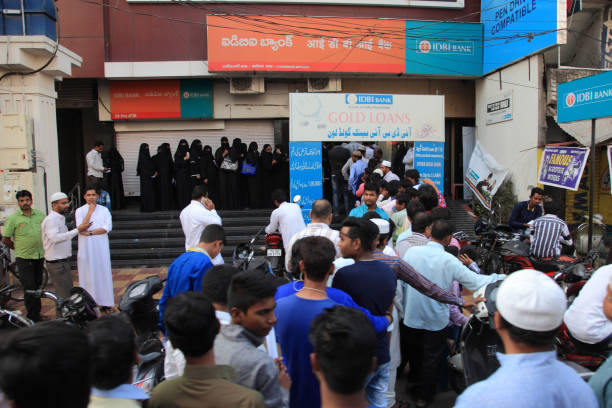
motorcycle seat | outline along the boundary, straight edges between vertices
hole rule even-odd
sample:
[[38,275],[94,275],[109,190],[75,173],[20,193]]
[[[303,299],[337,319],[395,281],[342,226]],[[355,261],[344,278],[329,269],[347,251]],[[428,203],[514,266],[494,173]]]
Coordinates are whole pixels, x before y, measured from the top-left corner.
[[542,272],[552,272],[557,271],[571,264],[571,262],[567,261],[563,261],[556,259],[543,259],[532,257],[529,258],[534,268],[535,269]]

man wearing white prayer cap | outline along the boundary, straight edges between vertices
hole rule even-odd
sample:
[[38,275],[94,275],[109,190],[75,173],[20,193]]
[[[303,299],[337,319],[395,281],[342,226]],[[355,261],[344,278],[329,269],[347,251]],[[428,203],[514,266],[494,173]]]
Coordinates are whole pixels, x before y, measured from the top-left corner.
[[565,294],[555,281],[539,271],[531,270],[521,270],[512,274],[501,284],[497,293],[494,321],[496,329],[504,345],[505,354],[498,353],[497,357],[501,365],[490,377],[467,388],[458,398],[455,407],[469,407],[480,406],[502,408],[518,407],[525,408],[540,408],[544,407],[557,408],[594,408],[598,406],[594,393],[573,369],[558,360],[553,345],[553,340],[563,321],[567,300]]
[[45,265],[53,283],[56,293],[59,297],[64,299],[68,297],[73,284],[71,272],[70,261],[72,254],[71,240],[81,231],[85,231],[89,225],[81,225],[69,231],[66,226],[65,216],[70,210],[70,203],[67,195],[62,192],[56,192],[50,198],[52,210],[47,217],[44,218],[41,225],[41,231],[45,260]]
[[391,171],[391,166],[392,166],[390,162],[386,160],[381,161],[381,165],[380,169],[382,170],[383,174],[383,179],[388,182],[392,181],[393,180],[398,180],[399,182],[399,177]]

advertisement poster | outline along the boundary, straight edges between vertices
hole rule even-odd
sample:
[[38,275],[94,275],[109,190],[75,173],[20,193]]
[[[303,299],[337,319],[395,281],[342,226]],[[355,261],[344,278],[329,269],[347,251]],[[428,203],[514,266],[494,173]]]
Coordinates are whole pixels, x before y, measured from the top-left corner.
[[490,210],[492,199],[506,177],[508,170],[504,168],[489,154],[482,148],[479,142],[477,142],[473,151],[466,174],[465,180],[467,184],[474,193],[484,207]]
[[542,184],[549,185],[574,191],[577,191],[589,154],[589,148],[566,147],[554,146],[547,146],[542,156],[538,182]]
[[433,181],[442,194],[444,194],[444,142],[415,142],[414,149],[414,168],[418,170],[421,179],[428,178]]
[[294,16],[215,16],[209,15],[207,19],[208,39],[208,62],[210,71],[268,71],[404,73],[404,28],[405,22],[401,20],[299,17]]
[[291,141],[289,145],[290,183],[290,199],[292,200],[298,194],[302,197],[299,203],[302,208],[302,212],[304,219],[307,224],[310,222],[309,213],[312,207],[314,201],[323,197],[323,180],[322,159],[321,142],[295,142]]
[[607,148],[607,156],[609,168],[609,174],[610,178],[609,178],[611,189],[611,195],[612,193],[612,145],[608,145]]
[[444,124],[444,95],[408,95],[317,93],[290,93],[290,141],[328,141],[333,142],[360,141],[412,141],[445,142]]

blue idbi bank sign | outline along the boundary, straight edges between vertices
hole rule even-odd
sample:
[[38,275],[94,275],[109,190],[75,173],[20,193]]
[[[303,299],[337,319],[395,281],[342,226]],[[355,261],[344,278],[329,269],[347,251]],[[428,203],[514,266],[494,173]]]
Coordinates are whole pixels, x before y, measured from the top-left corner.
[[557,44],[564,44],[566,40],[566,34],[565,30],[567,21],[566,0],[481,0],[481,18],[484,28],[483,74],[489,72]]
[[405,70],[407,74],[431,74],[459,76],[480,76],[482,72],[482,44],[483,32],[482,24],[476,23],[453,23],[429,21],[406,21],[406,65]]
[[347,94],[345,97],[345,101],[347,105],[393,105],[393,95],[362,94]]
[[557,97],[557,112],[558,116],[557,121],[561,123],[566,122],[612,116],[612,71],[583,78],[576,80],[558,84]]

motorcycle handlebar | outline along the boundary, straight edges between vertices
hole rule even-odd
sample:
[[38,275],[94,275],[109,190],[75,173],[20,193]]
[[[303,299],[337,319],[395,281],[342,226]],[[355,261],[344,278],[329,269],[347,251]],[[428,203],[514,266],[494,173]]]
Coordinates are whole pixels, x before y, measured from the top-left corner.
[[60,304],[60,298],[59,300],[58,296],[51,292],[39,289],[37,290],[25,290],[24,293],[30,295],[34,296],[38,298],[45,298],[53,300],[56,304]]

